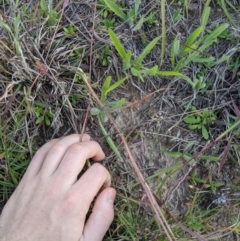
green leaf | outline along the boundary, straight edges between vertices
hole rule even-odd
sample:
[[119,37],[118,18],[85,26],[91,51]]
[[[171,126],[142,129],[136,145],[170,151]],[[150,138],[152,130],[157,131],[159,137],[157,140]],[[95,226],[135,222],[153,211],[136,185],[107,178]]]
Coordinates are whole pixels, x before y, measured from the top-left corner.
[[126,55],[127,55],[123,46],[120,42],[118,38],[115,34],[110,28],[108,31],[108,32],[110,36],[112,42],[118,53],[122,59],[122,60],[126,59]]
[[221,6],[224,12],[228,19],[232,24],[235,28],[238,28],[237,24],[236,24],[231,16],[228,11],[225,3],[225,0],[220,0],[221,2],[220,6]]
[[192,116],[188,116],[190,117],[185,117],[184,120],[185,123],[191,124],[196,123],[200,123],[201,120],[199,116],[196,117]]
[[172,71],[159,71],[155,74],[162,76],[174,76],[179,77],[183,79],[189,83],[190,85],[194,87],[194,82],[188,77],[178,72]]
[[42,116],[41,116],[36,120],[35,124],[38,124],[43,122],[44,118],[43,114]]
[[130,68],[131,66],[130,60],[131,60],[132,53],[129,49],[126,54],[126,56],[124,60],[123,61],[123,70],[126,70]]
[[212,43],[223,31],[227,29],[229,25],[225,23],[222,24],[215,28],[215,30],[213,30],[209,35],[208,34],[204,40],[205,43]]
[[126,99],[124,98],[122,98],[118,101],[117,102],[115,106],[116,108],[120,108],[126,103]]
[[93,115],[99,115],[100,111],[98,108],[91,108],[90,111],[91,115],[95,116]]
[[104,103],[107,97],[107,93],[110,86],[111,81],[112,77],[110,76],[108,76],[105,80],[102,88],[101,99],[102,103]]
[[104,112],[104,111],[101,110],[99,115],[101,119],[103,122],[107,122],[108,121],[108,117],[107,116]]
[[121,10],[122,9],[118,7],[113,1],[109,0],[104,0],[104,2],[108,8],[112,11],[119,17],[123,20],[126,21],[127,19],[127,15]]
[[208,21],[210,14],[211,8],[209,6],[205,6],[203,11],[201,19],[202,23],[203,30],[204,30]]
[[133,62],[134,66],[135,64],[137,65],[142,62],[145,57],[147,56],[157,43],[161,37],[157,37],[151,41],[145,48],[138,58],[134,61]]
[[218,60],[217,61],[212,63],[213,64],[207,65],[210,67],[217,65],[225,61],[228,61],[231,56],[229,55],[225,55],[223,56]]
[[46,125],[50,126],[48,125],[50,125],[50,120],[48,116],[46,114],[45,117],[45,121]]
[[176,158],[182,157],[182,153],[180,152],[171,152],[165,151],[164,153],[168,156]]
[[112,85],[107,89],[106,94],[107,96],[107,92],[108,93],[113,90],[117,88],[124,83],[124,81],[128,79],[129,76],[127,76],[119,80]]
[[198,37],[199,37],[203,30],[203,27],[201,26],[199,27],[195,30],[193,32],[189,37],[187,40],[186,44],[185,42],[185,46],[184,48],[181,52],[181,55],[183,55],[187,53],[192,50],[197,48],[198,44],[193,45],[193,44]]
[[138,77],[144,82],[143,76],[142,75],[139,70],[135,69],[136,68],[131,68],[131,72],[134,76]]
[[122,159],[121,155],[112,139],[110,137],[106,130],[101,122],[100,118],[98,118],[99,125],[101,130],[109,145],[112,150],[116,155],[118,158]]
[[156,75],[158,71],[158,67],[156,64],[155,66],[149,69],[144,69],[144,73],[148,75]]
[[144,22],[144,17],[140,18],[140,19],[137,23],[132,29],[132,31],[136,31],[140,29],[141,29],[142,26]]
[[136,0],[135,2],[134,11],[134,15],[135,21],[137,19],[138,15],[139,5],[140,7],[141,0]]
[[207,130],[205,126],[203,124],[202,126],[202,135],[207,141],[209,139],[209,135]]
[[173,69],[175,65],[175,56],[178,56],[179,54],[180,42],[177,38],[177,35],[174,39],[171,49],[171,62]]
[[196,125],[190,124],[188,125],[189,129],[193,130],[198,128],[199,126],[200,125]]
[[43,12],[44,17],[46,17],[48,12],[48,8],[46,2],[46,0],[41,0],[40,3],[41,8]]

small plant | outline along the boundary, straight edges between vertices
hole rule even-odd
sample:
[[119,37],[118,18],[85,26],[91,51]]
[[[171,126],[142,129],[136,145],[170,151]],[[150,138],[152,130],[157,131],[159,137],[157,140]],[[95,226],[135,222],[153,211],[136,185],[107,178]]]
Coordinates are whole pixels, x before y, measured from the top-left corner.
[[132,54],[131,50],[125,51],[124,47],[120,42],[118,38],[113,31],[109,29],[108,31],[110,36],[110,38],[114,46],[122,60],[123,64],[123,72],[130,70],[133,76],[139,77],[143,82],[144,80],[144,75],[168,76],[176,76],[181,78],[185,80],[190,84],[193,86],[195,86],[194,82],[191,79],[184,75],[178,72],[174,71],[159,71],[158,66],[156,65],[151,68],[146,68],[142,63],[145,58],[151,51],[155,46],[157,44],[161,37],[157,37],[154,39],[147,45],[139,56],[133,60],[132,59]]
[[197,111],[196,107],[194,106],[191,107],[191,108],[194,113],[189,115],[184,118],[184,121],[187,125],[188,123],[188,128],[192,130],[197,129],[201,129],[202,135],[206,140],[209,139],[209,135],[207,130],[206,125],[211,124],[217,118],[215,114],[211,110],[205,109],[201,111]]
[[72,35],[74,35],[76,31],[77,30],[73,27],[75,26],[70,25],[67,27],[63,28],[65,33],[67,36]]
[[53,115],[52,111],[50,111],[46,110],[45,106],[46,105],[38,103],[40,104],[37,104],[34,108],[34,112],[37,118],[35,123],[38,124],[44,123],[49,126],[51,123],[51,121],[54,115]]
[[[107,94],[117,88],[121,85],[127,80],[128,76],[121,79],[116,82],[112,85],[111,84],[112,77],[108,76],[105,80],[103,84],[101,95],[100,99],[106,108],[106,111],[110,112],[114,111],[119,108],[120,108],[126,103],[126,99],[125,98],[119,99],[121,100],[115,101],[107,102]],[[102,123],[108,121],[108,118],[104,111],[98,108],[92,108],[90,112],[93,116],[97,116],[98,117],[98,121],[100,128],[106,139],[106,140],[111,148],[113,150],[117,157],[121,158],[121,154],[119,152],[115,144],[104,127]]]
[[102,52],[99,54],[97,54],[96,58],[100,60],[102,65],[103,66],[107,66],[109,61],[110,57],[109,45],[106,45]]
[[133,8],[127,11],[127,13],[126,15],[123,11],[114,1],[110,0],[104,0],[105,5],[120,18],[127,23],[132,30],[133,31],[140,30],[145,20],[144,21],[144,17],[141,17],[138,21],[138,13],[141,0],[136,0]]
[[53,5],[52,0],[49,1],[48,6],[46,0],[41,0],[40,2],[41,10],[42,8],[42,13],[43,17],[47,17],[48,19],[48,24],[51,26],[55,26],[56,23],[59,18],[59,14],[54,10],[53,9]]

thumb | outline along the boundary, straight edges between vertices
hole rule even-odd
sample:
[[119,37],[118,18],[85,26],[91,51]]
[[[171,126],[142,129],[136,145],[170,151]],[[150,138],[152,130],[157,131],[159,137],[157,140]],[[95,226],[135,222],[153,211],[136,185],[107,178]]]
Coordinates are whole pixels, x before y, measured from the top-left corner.
[[109,228],[113,220],[114,216],[114,209],[113,205],[116,194],[116,193],[115,189],[111,188],[106,188],[101,192],[97,198],[93,208],[92,213],[89,218],[84,228],[83,233],[83,240],[86,241],[101,241]]

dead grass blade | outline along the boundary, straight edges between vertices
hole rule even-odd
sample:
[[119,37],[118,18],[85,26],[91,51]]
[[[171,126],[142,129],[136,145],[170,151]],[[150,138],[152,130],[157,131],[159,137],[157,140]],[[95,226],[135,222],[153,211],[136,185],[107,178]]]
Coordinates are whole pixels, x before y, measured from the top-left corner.
[[232,100],[234,109],[234,111],[239,120],[240,120],[240,111],[236,105],[234,100]]
[[225,163],[229,152],[232,139],[232,137],[230,137],[228,141],[228,143],[224,148],[223,154],[218,168],[218,174],[221,172],[222,168]]

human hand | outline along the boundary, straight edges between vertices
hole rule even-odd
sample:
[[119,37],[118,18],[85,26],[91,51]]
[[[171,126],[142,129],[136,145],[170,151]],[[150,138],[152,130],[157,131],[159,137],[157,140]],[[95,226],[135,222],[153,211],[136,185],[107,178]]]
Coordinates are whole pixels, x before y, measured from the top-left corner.
[[[20,183],[5,206],[0,217],[0,240],[3,241],[87,241],[100,241],[108,229],[113,219],[114,214],[113,205],[116,193],[114,189],[110,187],[111,178],[109,172],[99,163],[93,164],[77,181],[77,176],[81,171],[85,163],[86,159],[91,158],[96,161],[104,159],[105,155],[98,143],[90,140],[90,135],[84,134],[81,143],[79,135],[75,134],[58,139],[55,139],[48,142],[37,151]],[[105,188],[97,197],[96,201],[89,219],[85,222],[86,215],[93,200],[103,185]]]

